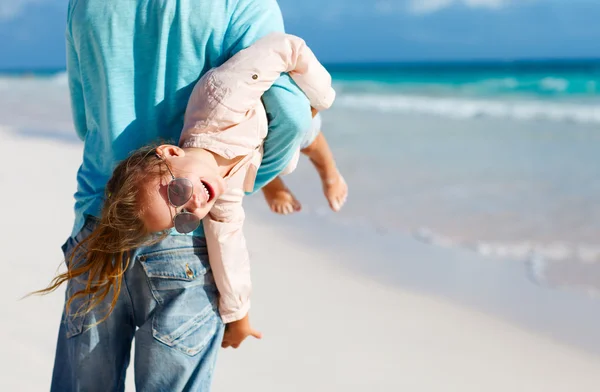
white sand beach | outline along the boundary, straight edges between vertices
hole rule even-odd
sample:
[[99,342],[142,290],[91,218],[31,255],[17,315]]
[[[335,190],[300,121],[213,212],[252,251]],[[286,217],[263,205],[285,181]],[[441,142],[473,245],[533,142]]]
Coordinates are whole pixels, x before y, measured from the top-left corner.
[[[383,391],[440,392],[459,391],[596,392],[600,386],[599,303],[579,293],[554,290],[533,284],[522,271],[523,266],[506,260],[488,260],[474,253],[422,244],[406,236],[382,236],[359,229],[341,231],[328,223],[302,214],[295,217],[272,217],[258,196],[249,200],[247,235],[252,254],[254,291],[251,321],[265,335],[262,341],[248,341],[238,350],[223,350],[216,368],[214,391]],[[82,145],[68,139],[1,127],[0,132],[3,150],[0,168],[2,232],[4,282],[0,297],[2,313],[1,333],[5,344],[0,353],[0,391],[48,391],[63,296],[63,291],[44,297],[18,299],[29,291],[46,286],[61,261],[60,246],[72,228],[72,196]],[[135,390],[130,376],[127,390]]]
[[[339,213],[332,212],[323,194],[337,185],[327,165],[315,163],[328,177],[324,184],[310,161],[302,155],[296,171],[282,179],[302,206],[291,216],[273,214],[260,192],[244,199],[246,237],[251,257],[252,287],[250,321],[263,339],[248,338],[239,349],[220,349],[211,390],[217,392],[600,392],[600,0],[227,0],[222,3],[211,0],[0,0],[0,219],[1,223],[0,290],[0,392],[39,392],[51,390],[55,353],[65,296],[65,286],[46,296],[26,296],[46,287],[65,266],[61,247],[72,233],[77,176],[84,148],[74,129],[72,102],[79,134],[87,138],[86,160],[80,185],[84,195],[98,191],[96,180],[105,177],[109,162],[157,135],[177,144],[182,126],[195,122],[203,135],[222,128],[183,114],[196,79],[266,33],[282,30],[302,38],[330,75],[336,100],[323,114],[320,128],[348,187],[347,201]],[[127,288],[135,320],[124,327],[129,331],[147,305],[130,293],[149,295],[165,306],[151,307],[152,318],[137,335],[138,344],[202,345],[185,321],[210,320],[187,306],[199,298],[170,293],[209,282],[190,261],[183,284],[164,266],[156,267],[149,252],[133,261],[141,271]],[[309,93],[313,54],[303,51],[302,45],[291,45],[292,56],[279,44],[260,54],[266,61],[243,60],[249,68],[234,79],[226,66],[226,80],[206,78],[211,88],[204,106],[199,102],[197,118],[216,102],[231,110],[214,110],[215,119],[230,113],[234,122],[246,118],[238,109],[271,80],[278,63]],[[263,98],[274,148],[290,145],[290,129],[301,112],[294,87],[284,81]],[[168,355],[172,347],[159,346],[158,355],[139,354],[137,362],[160,378],[182,370]],[[135,392],[135,340],[124,385],[127,392]],[[101,354],[110,341],[91,337],[86,350]],[[178,260],[177,249],[168,249],[164,260]],[[112,392],[106,382],[97,382],[98,390]],[[328,82],[318,66],[316,79]]]

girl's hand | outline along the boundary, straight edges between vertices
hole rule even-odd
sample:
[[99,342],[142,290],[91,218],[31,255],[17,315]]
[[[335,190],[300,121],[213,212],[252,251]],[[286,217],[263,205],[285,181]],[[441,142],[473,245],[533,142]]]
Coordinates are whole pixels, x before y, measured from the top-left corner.
[[225,328],[225,331],[222,343],[222,348],[232,347],[236,350],[241,344],[248,336],[252,336],[257,339],[262,339],[262,334],[251,327],[249,320],[249,315],[247,314],[243,319],[227,324]]

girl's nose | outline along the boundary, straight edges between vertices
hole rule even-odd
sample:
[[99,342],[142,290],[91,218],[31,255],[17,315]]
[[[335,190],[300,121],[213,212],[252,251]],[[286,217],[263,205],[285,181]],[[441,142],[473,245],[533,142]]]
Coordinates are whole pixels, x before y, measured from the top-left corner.
[[189,202],[187,203],[185,207],[187,211],[192,212],[197,209],[200,209],[204,207],[206,203],[205,204],[205,199],[200,195],[194,193],[191,198]]

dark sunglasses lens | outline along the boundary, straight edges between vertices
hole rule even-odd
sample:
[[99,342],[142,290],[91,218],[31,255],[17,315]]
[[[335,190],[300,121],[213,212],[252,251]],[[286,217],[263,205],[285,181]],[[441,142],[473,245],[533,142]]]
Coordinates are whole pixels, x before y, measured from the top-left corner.
[[193,231],[198,227],[200,223],[200,219],[196,216],[187,212],[183,212],[175,216],[174,221],[174,225],[176,230],[180,233],[185,234],[189,233]]
[[171,181],[168,186],[168,195],[170,203],[176,207],[179,207],[184,205],[189,201],[192,196],[193,190],[193,186],[190,180],[182,178],[178,178]]

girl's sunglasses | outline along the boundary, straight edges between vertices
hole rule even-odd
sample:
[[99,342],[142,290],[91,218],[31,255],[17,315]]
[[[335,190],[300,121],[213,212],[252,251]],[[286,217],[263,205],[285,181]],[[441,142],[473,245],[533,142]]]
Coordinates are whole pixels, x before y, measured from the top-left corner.
[[[156,154],[155,156],[163,161],[172,178],[167,187],[167,194],[169,202],[173,207],[178,208],[184,205],[192,198],[193,192],[193,184],[188,178],[176,178],[167,164],[160,155]],[[201,219],[195,215],[183,209],[173,217],[174,228],[180,233],[186,234],[195,230],[200,226]]]

